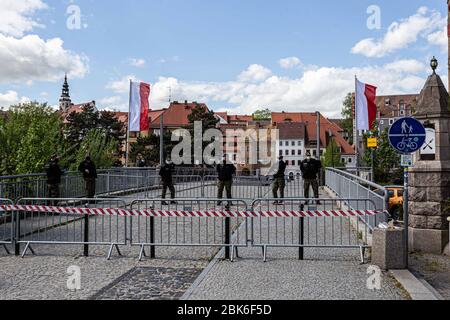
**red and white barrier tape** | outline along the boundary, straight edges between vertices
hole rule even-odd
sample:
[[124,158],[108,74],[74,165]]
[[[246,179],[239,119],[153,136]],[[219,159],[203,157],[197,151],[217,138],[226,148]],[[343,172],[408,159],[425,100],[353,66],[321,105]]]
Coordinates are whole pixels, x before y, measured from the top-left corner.
[[211,217],[254,218],[264,217],[267,218],[291,218],[338,217],[373,216],[384,213],[383,211],[367,210],[349,210],[345,211],[341,210],[305,211],[281,210],[283,211],[233,211],[212,209],[210,210],[192,211],[172,210],[154,210],[150,209],[136,210],[130,210],[115,208],[88,208],[66,207],[45,206],[31,205],[8,205],[4,206],[0,206],[0,211],[21,211],[39,213],[77,214],[81,215],[132,216],[155,217],[198,217],[202,218]]

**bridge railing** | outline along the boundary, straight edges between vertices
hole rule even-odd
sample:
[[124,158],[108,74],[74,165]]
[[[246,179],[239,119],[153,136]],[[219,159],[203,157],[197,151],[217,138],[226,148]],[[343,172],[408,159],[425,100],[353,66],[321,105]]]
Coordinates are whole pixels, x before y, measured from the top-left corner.
[[[338,198],[343,198],[369,199],[374,204],[374,208],[370,203],[367,209],[371,210],[380,209],[387,211],[389,210],[389,192],[385,187],[359,177],[344,171],[332,168],[327,168],[325,175],[325,183],[328,188],[335,193]],[[345,204],[352,209],[358,209],[358,201],[349,201]],[[376,227],[375,221],[366,221],[371,229]]]

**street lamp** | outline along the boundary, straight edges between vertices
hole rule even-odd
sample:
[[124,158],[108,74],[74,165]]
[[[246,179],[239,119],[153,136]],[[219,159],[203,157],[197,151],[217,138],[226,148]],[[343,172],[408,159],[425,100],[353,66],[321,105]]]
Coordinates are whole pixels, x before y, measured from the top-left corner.
[[436,70],[439,64],[438,65],[438,61],[435,57],[434,55],[430,63],[430,65],[433,71],[433,74],[437,73],[436,72]]

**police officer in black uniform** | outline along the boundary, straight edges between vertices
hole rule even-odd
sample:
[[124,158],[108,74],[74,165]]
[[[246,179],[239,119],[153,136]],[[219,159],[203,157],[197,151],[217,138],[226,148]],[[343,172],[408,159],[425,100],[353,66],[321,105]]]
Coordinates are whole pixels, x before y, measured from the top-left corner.
[[[162,199],[166,199],[167,189],[169,189],[171,194],[171,200],[172,198],[171,204],[176,204],[176,202],[174,201],[176,193],[175,187],[173,181],[173,174],[175,171],[175,166],[173,162],[169,159],[168,158],[160,169],[159,174],[161,176],[162,184],[163,184]],[[168,203],[164,201],[163,200],[162,205],[168,205]]]
[[[312,187],[314,194],[314,196],[317,200],[319,197],[319,186],[318,175],[322,167],[322,164],[320,160],[317,160],[311,157],[311,155],[308,151],[307,157],[301,164],[300,168],[303,176],[304,182],[304,197],[309,200],[309,195],[310,187]],[[318,200],[316,204],[321,204]]]
[[[57,155],[53,155],[45,166],[46,176],[47,174],[48,197],[56,199],[60,198],[60,186],[61,182],[62,172],[59,165],[59,159]],[[56,205],[55,201],[52,205]]]

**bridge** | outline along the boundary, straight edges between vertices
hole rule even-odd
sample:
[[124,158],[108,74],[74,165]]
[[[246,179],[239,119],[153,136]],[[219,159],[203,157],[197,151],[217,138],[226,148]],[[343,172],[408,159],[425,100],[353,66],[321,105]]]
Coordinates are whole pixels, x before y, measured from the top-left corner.
[[[161,196],[162,185],[155,169],[122,169],[100,170],[97,182],[97,199],[84,199],[83,179],[76,173],[66,173],[61,185],[62,199],[47,199],[45,178],[42,174],[0,178],[0,244],[4,249],[3,262],[11,265],[11,276],[24,280],[20,286],[4,293],[9,298],[19,294],[20,290],[34,294],[29,283],[36,281],[12,270],[26,270],[32,272],[56,262],[60,265],[81,264],[94,274],[85,274],[90,284],[76,293],[60,292],[64,297],[89,298],[117,298],[120,286],[126,286],[128,294],[143,284],[135,282],[141,272],[151,278],[155,273],[147,274],[150,270],[181,279],[182,287],[169,288],[168,298],[194,299],[198,298],[245,299],[285,298],[292,294],[292,298],[314,298],[328,292],[330,298],[404,299],[387,276],[382,290],[368,292],[366,283],[373,228],[388,219],[388,192],[385,188],[343,170],[326,168],[319,199],[303,199],[303,180],[298,177],[286,177],[286,197],[281,204],[273,202],[270,179],[258,176],[238,176],[234,178],[232,201],[217,199],[217,178],[212,171],[197,170],[178,172],[174,178],[177,194],[175,202],[165,204]],[[341,292],[329,287],[328,279],[342,284],[343,277],[352,277],[348,283],[356,287],[350,292]],[[273,276],[278,273],[284,269],[280,278],[286,280],[285,292],[280,292]],[[168,283],[162,284],[163,275],[148,286],[161,293]],[[268,292],[253,290],[271,279],[275,281]],[[153,297],[146,289],[123,298]],[[100,276],[94,265],[101,266],[110,274]],[[107,285],[124,276],[129,284],[119,281],[115,286]],[[310,286],[310,291],[299,290],[299,283]],[[310,283],[323,272],[323,280]],[[218,289],[225,285],[229,290]]]

